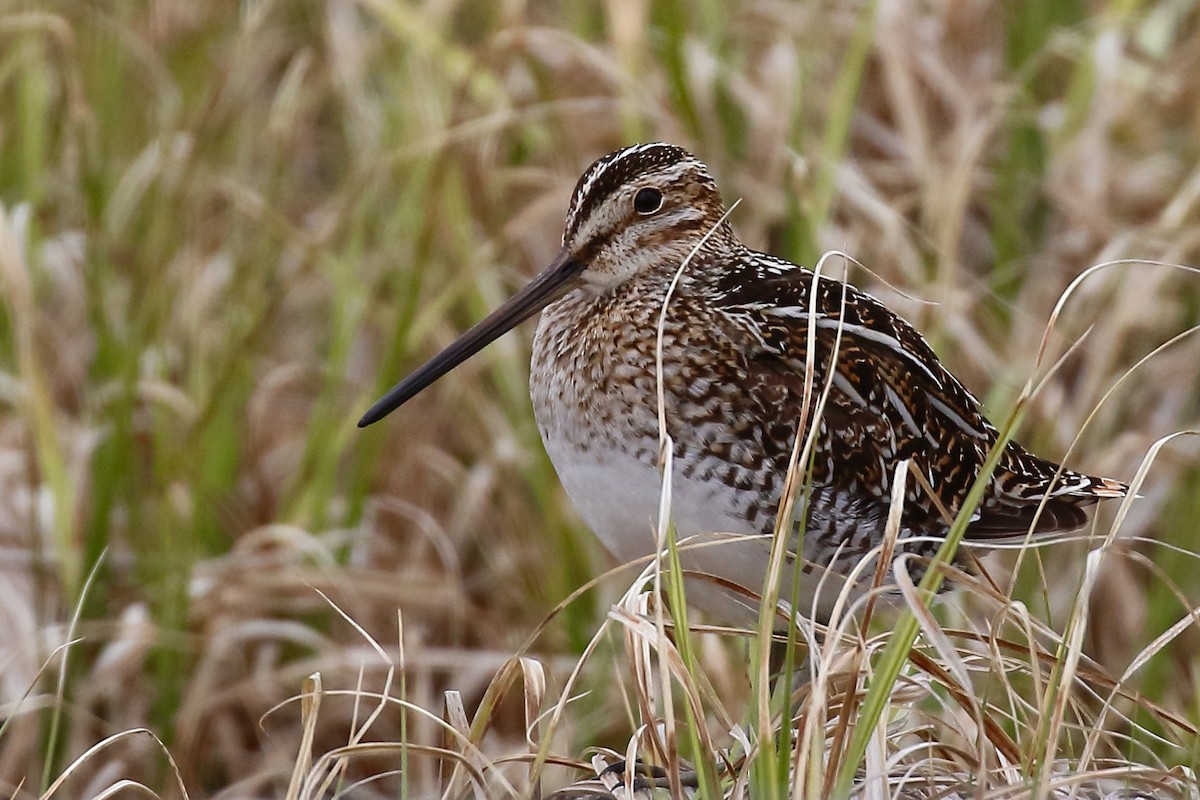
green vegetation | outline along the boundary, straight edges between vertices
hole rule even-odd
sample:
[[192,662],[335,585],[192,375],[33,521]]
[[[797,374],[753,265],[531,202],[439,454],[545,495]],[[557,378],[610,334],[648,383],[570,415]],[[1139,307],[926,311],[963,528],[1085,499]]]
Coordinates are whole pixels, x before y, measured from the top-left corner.
[[[527,396],[528,330],[502,340],[375,429],[356,430],[358,415],[383,389],[493,307],[554,254],[571,186],[590,160],[631,140],[668,139],[690,147],[715,170],[745,242],[809,264],[836,248],[867,266],[850,274],[919,326],[1001,423],[1020,407],[1019,440],[1075,466],[1129,480],[1158,439],[1200,425],[1200,347],[1191,334],[1138,361],[1200,322],[1200,275],[1160,264],[1200,264],[1200,16],[1192,3],[789,3],[770,0],[572,3],[369,0],[105,3],[20,1],[0,7],[0,629],[0,796],[143,796],[126,779],[165,797],[397,797],[527,794],[587,777],[586,747],[628,748],[677,772],[690,760],[707,795],[749,783],[751,797],[818,796],[881,774],[884,757],[940,789],[988,776],[1000,797],[1038,796],[1073,776],[1180,791],[1200,754],[1195,605],[1200,598],[1200,481],[1195,437],[1174,438],[1159,451],[1102,562],[1084,569],[1119,510],[1104,508],[1090,540],[988,558],[988,574],[923,613],[916,588],[908,594],[912,619],[879,607],[861,636],[852,617],[812,648],[788,647],[778,676],[749,631],[664,632],[683,620],[678,574],[658,578],[673,607],[657,616],[575,519],[539,443]],[[1094,273],[1068,297],[1038,362],[1047,322],[1065,288],[1091,264],[1141,258]],[[919,627],[913,655],[879,655]],[[881,713],[873,728],[854,729],[861,708]]]

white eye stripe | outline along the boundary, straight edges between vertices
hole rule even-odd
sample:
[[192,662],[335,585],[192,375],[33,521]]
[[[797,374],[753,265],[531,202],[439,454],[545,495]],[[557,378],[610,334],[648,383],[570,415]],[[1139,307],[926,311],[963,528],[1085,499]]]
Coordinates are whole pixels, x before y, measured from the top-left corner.
[[580,221],[580,227],[575,233],[576,241],[590,241],[599,237],[626,236],[631,240],[675,229],[682,223],[696,222],[706,220],[707,216],[705,209],[685,204],[675,205],[664,211],[660,208],[653,212],[638,216],[631,224],[626,217],[629,200],[627,196],[618,202],[616,198],[611,198],[600,208],[592,212],[587,219]]

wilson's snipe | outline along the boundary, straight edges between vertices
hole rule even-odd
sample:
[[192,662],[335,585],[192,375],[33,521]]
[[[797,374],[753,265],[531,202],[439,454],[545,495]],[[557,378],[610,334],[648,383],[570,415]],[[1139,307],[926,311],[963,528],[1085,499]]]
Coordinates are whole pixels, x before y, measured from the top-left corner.
[[[998,434],[973,398],[910,325],[867,293],[823,276],[814,292],[812,271],[745,247],[727,224],[716,184],[704,164],[678,146],[656,143],[624,148],[599,159],[582,175],[571,198],[560,256],[513,298],[382,397],[358,423],[364,427],[383,417],[522,320],[543,310],[532,347],[531,396],[541,437],[563,484],[582,517],[617,558],[628,562],[655,551],[653,527],[659,500],[655,338],[665,296],[684,259],[695,249],[670,296],[662,335],[662,372],[667,428],[674,441],[673,517],[679,536],[720,532],[738,535],[734,541],[691,551],[684,565],[758,590],[762,584],[771,533],[804,402],[808,325],[815,319],[815,385],[819,391],[834,363],[830,394],[820,419],[802,551],[807,573],[829,565],[831,575],[844,573],[883,538],[895,463],[909,457],[936,498],[911,479],[901,523],[902,550],[930,554],[948,528],[942,508],[953,516],[964,500]],[[1086,520],[1084,507],[1125,492],[1124,484],[1060,468],[1010,442],[967,535],[967,544],[981,544],[1080,527]],[[709,608],[729,602],[710,589],[692,599]],[[807,579],[801,596],[811,603],[817,579]],[[826,609],[837,587],[829,586],[815,607]]]

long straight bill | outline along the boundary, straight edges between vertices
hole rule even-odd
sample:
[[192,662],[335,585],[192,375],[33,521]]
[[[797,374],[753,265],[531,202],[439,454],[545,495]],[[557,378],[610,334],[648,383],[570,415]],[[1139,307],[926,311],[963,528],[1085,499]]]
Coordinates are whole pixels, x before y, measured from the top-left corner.
[[496,339],[574,288],[584,267],[563,250],[551,264],[509,300],[381,397],[363,416],[357,426],[363,428],[380,420]]

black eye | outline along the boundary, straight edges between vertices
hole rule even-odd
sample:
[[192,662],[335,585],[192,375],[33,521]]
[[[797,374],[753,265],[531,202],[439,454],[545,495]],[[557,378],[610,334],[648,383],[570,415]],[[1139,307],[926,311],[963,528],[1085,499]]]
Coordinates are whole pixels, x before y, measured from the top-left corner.
[[633,202],[635,210],[640,214],[650,214],[656,212],[662,207],[663,201],[663,195],[658,189],[646,187],[639,190],[636,194]]

